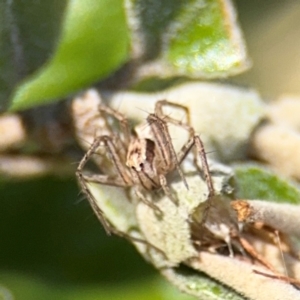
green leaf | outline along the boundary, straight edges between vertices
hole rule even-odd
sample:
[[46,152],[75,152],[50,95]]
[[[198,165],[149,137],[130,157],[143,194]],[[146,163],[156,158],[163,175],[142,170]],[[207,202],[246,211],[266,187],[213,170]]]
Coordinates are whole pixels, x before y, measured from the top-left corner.
[[95,0],[87,0],[85,1],[75,0],[68,2],[60,41],[53,57],[41,70],[23,83],[16,91],[13,97],[11,109],[15,110],[27,108],[34,105],[47,103],[84,87],[106,76],[127,59],[129,40],[123,9],[123,2],[120,0],[101,1]]
[[[138,67],[141,73],[137,74],[143,74],[143,67],[147,68],[147,63],[153,64],[159,67],[146,72],[146,75],[158,75],[163,77],[178,75],[209,78],[214,77],[222,77],[240,72],[248,67],[248,62],[245,47],[238,24],[235,19],[235,13],[230,1],[204,0],[175,1],[161,0],[152,1],[140,0],[127,0],[128,21],[132,26],[132,58],[139,58],[141,63]],[[40,69],[24,81],[21,85],[14,89],[11,108],[13,110],[28,108],[35,105],[48,103],[81,89],[105,77],[115,70],[129,58],[129,34],[121,0],[102,1],[92,0],[83,1],[75,0],[66,2],[62,25],[56,26],[55,33],[59,27],[61,32],[57,47],[50,60]],[[2,98],[6,98],[18,81],[11,72],[17,68],[4,68],[7,75],[6,84],[10,84]],[[25,19],[20,10],[17,19],[23,18],[23,23],[19,23],[18,29],[28,26],[31,20],[30,16]],[[34,65],[36,53],[33,47],[33,51],[27,51]],[[46,48],[44,57],[49,56],[49,52]],[[25,40],[26,35],[21,32],[20,36]],[[25,73],[30,75],[35,67]],[[41,62],[44,60],[36,59]]]
[[36,70],[48,59],[57,43],[57,38],[61,28],[61,24],[63,19],[67,0],[38,1],[34,0],[29,0],[25,1],[19,0],[13,1],[0,1],[0,65],[1,69],[0,84],[0,97],[1,109],[7,108],[10,96],[16,85],[27,76]]
[[240,165],[235,167],[237,185],[238,187],[237,194],[237,198],[244,199],[252,199],[269,200],[273,202],[281,203],[300,204],[300,190],[296,186],[280,177],[276,174],[269,171],[261,167],[254,165]]
[[133,0],[129,0],[128,11],[130,22],[135,33],[133,49],[135,50],[135,54],[141,56],[145,62],[156,61],[158,68],[154,69],[152,76],[156,72],[171,75],[199,76],[205,78],[222,77],[238,73],[248,68],[249,64],[244,43],[239,26],[236,21],[235,11],[230,1],[212,0],[191,0],[187,1],[179,0],[175,1],[159,0],[155,1]]
[[240,69],[245,67],[245,51],[243,43],[240,37],[239,29],[235,21],[233,16],[235,12],[229,1],[213,1],[189,1],[178,15],[177,20],[180,24],[178,28],[170,40],[168,52],[166,53],[169,60],[173,66],[182,72],[195,73],[202,72],[210,76],[218,76],[223,73],[229,73],[236,72]]
[[154,299],[165,300],[171,299],[176,300],[192,300],[196,298],[181,293],[174,287],[161,279],[157,280],[146,280],[141,278],[137,281],[124,284],[116,283],[110,285],[98,283],[97,285],[85,284],[79,286],[77,285],[50,284],[41,280],[28,275],[26,276],[16,273],[0,274],[1,283],[0,288],[0,299],[10,299],[12,298],[20,300],[29,300],[42,299],[46,300],[50,299],[73,300],[95,300],[99,299],[104,300],[114,299],[131,300],[150,300]]

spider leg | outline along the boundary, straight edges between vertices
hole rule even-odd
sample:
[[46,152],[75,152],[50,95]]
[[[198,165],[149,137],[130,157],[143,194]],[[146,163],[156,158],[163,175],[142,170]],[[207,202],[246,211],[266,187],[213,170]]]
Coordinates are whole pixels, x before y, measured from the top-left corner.
[[155,114],[149,114],[146,121],[150,124],[154,139],[157,146],[158,151],[160,152],[160,156],[164,162],[166,171],[173,169],[174,164],[176,168],[186,187],[188,190],[188,185],[182,170],[181,170],[174,147],[173,146],[166,122],[161,118]]
[[91,206],[97,217],[103,226],[107,234],[111,234],[116,232],[116,230],[112,224],[106,218],[104,213],[98,205],[93,195],[88,187],[83,174],[81,171],[77,171],[76,174],[79,183],[81,187],[83,192],[86,196]]
[[[116,235],[122,238],[124,238],[130,241],[131,242],[136,242],[144,244],[151,248],[152,248],[159,252],[166,258],[166,256],[164,252],[163,251],[142,238],[138,238],[131,235],[126,232],[116,229],[111,223],[105,216],[104,212],[102,211],[98,205],[96,200],[93,195],[88,188],[86,179],[89,179],[89,177],[85,175],[82,174],[82,172],[78,172],[77,175],[82,190],[87,197],[90,204],[97,217],[103,226],[107,234],[111,235],[112,234]],[[100,182],[98,179],[93,181],[94,182]],[[105,183],[101,179],[101,183]]]
[[139,199],[143,202],[148,206],[158,213],[158,214],[162,216],[163,214],[163,213],[160,208],[151,201],[147,199],[147,198],[141,191],[139,186],[134,186],[134,191],[138,199]]
[[[201,159],[201,163],[205,178],[206,183],[208,188],[209,194],[208,196],[209,198],[214,196],[215,194],[214,186],[213,185],[212,178],[210,172],[206,154],[205,150],[204,145],[199,135],[195,135],[194,137],[194,141],[196,146],[197,151]],[[196,156],[196,162],[198,157],[199,156]]]
[[[90,191],[87,185],[87,181],[91,180],[91,181],[109,185],[121,186],[123,187],[130,186],[132,183],[130,178],[122,164],[111,138],[108,136],[100,136],[95,139],[93,143],[80,162],[77,168],[76,175],[78,179],[79,183],[91,206],[100,221],[108,234],[115,231],[115,230],[108,220],[105,218],[105,214],[97,204],[94,197]],[[83,170],[86,164],[101,144],[102,142],[107,149],[117,170],[119,175],[116,179],[108,178],[104,175],[84,175]]]
[[113,177],[105,175],[99,174],[84,174],[83,176],[85,181],[88,182],[92,182],[101,184],[106,185],[119,187],[123,187],[125,188],[129,186],[129,185],[124,182],[121,177]]
[[[155,110],[155,114],[164,119],[165,121],[177,126],[179,126],[185,129],[189,132],[190,136],[189,140],[187,142],[181,149],[177,156],[179,165],[180,165],[195,144],[198,155],[194,155],[194,160],[197,167],[199,166],[198,161],[200,155],[201,163],[205,179],[208,189],[208,200],[215,195],[215,193],[213,185],[212,178],[210,174],[209,167],[205,150],[203,143],[199,135],[195,134],[194,128],[190,124],[190,115],[188,107],[180,104],[170,102],[166,100],[161,100],[156,103]],[[187,123],[175,119],[163,113],[163,106],[168,106],[166,105],[184,110],[186,114]],[[203,220],[205,221],[207,213],[211,205],[211,201],[207,201],[207,206],[205,210]]]
[[[115,110],[110,107],[103,104],[100,104],[98,108],[100,112],[103,112],[110,116],[111,116],[117,120],[120,124],[122,130],[124,134],[124,140],[125,138],[124,145],[124,146],[128,145],[130,141],[130,131],[128,121],[126,117],[122,114],[116,110]],[[111,128],[110,130],[113,135],[113,132]],[[106,126],[110,127],[109,125]]]
[[[163,107],[166,106],[170,106],[176,108],[181,109],[185,112],[187,121],[184,123],[180,121],[182,125],[180,126],[184,126],[187,124],[186,128],[191,127],[190,125],[191,123],[190,112],[187,106],[181,104],[175,103],[165,100],[159,100],[161,101],[157,101],[155,105],[155,114],[161,118],[166,119],[164,118],[168,118],[172,119],[172,118],[163,113]],[[174,118],[173,120],[175,120]]]
[[[124,170],[123,165],[122,165],[118,156],[115,148],[110,137],[106,136],[102,136],[97,138],[96,138],[92,145],[80,162],[76,172],[76,175],[83,192],[86,196],[91,206],[97,217],[103,226],[108,235],[114,234],[118,236],[126,239],[132,242],[137,242],[145,244],[149,247],[154,249],[159,252],[165,257],[166,257],[165,253],[160,249],[143,239],[135,237],[127,233],[117,229],[106,217],[104,213],[99,206],[94,196],[88,187],[87,182],[93,182],[108,185],[122,187],[127,187],[132,185],[131,180],[127,180],[127,176],[121,175]],[[103,142],[112,157],[112,159],[118,172],[121,172],[119,176],[115,178],[111,178],[108,176],[99,174],[97,175],[87,175],[83,174],[83,168],[87,162],[95,152],[98,147],[99,147],[101,142]],[[147,204],[152,207],[160,211],[158,207],[153,204],[146,199]],[[141,197],[145,198],[143,195]]]
[[212,179],[210,173],[209,166],[208,164],[205,150],[204,145],[199,135],[195,135],[191,137],[190,138],[183,146],[178,154],[178,158],[179,164],[181,164],[191,150],[193,146],[196,146],[196,149],[199,155],[199,157],[197,154],[195,157],[196,166],[198,166],[198,158],[200,157],[205,180],[208,187],[209,194],[208,197],[213,197],[215,193],[214,190]]
[[[168,258],[164,251],[155,246],[146,240],[144,239],[135,237],[127,233],[117,230],[114,227],[114,231],[112,231],[112,233],[122,238],[124,238],[131,242],[136,242],[144,244],[148,247],[154,249],[158,252],[162,254],[162,255],[165,259],[169,259]],[[149,251],[148,249],[147,251]]]
[[[162,100],[157,102],[155,108],[155,112],[160,118],[164,118],[165,121],[173,124],[174,125],[182,127],[188,131],[190,135],[190,139],[188,141],[181,149],[178,155],[177,154],[178,159],[178,163],[181,164],[193,146],[195,145],[198,153],[201,159],[201,163],[208,188],[209,192],[209,197],[212,197],[214,194],[214,189],[210,173],[206,155],[205,149],[202,141],[199,135],[196,135],[194,130],[190,122],[190,113],[188,107],[180,104],[170,102],[166,100]],[[163,106],[168,106],[173,106],[171,107],[179,108],[185,111],[187,120],[187,123],[175,119],[168,116],[163,113]],[[198,157],[196,154],[195,159],[196,165],[198,165],[197,161]]]
[[177,200],[176,202],[172,194],[168,185],[167,186],[167,181],[165,176],[161,174],[160,176],[159,174],[159,179],[161,187],[163,188],[164,192],[168,198],[169,197],[176,205]]
[[[99,146],[101,142],[104,142],[104,144],[107,150],[111,160],[113,162],[114,166],[118,173],[118,175],[128,187],[132,185],[132,180],[129,173],[122,160],[117,150],[112,138],[108,136],[101,136],[95,140],[95,149]],[[90,150],[93,152],[93,144]]]

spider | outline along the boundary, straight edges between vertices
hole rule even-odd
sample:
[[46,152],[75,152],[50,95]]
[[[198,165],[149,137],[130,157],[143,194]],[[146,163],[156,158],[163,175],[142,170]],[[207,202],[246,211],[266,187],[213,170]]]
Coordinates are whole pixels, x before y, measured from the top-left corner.
[[[190,124],[190,117],[188,108],[182,105],[170,102],[166,100],[159,100],[155,106],[155,112],[149,114],[146,120],[151,130],[151,139],[140,136],[136,133],[131,134],[130,131],[128,121],[121,113],[103,104],[99,105],[99,111],[118,121],[121,129],[121,134],[117,134],[110,128],[110,134],[96,137],[93,143],[80,162],[78,166],[76,174],[83,191],[87,196],[93,208],[104,227],[108,233],[112,232],[120,235],[109,223],[101,210],[96,204],[91,193],[88,188],[86,182],[91,182],[120,187],[133,187],[136,194],[139,199],[160,213],[159,208],[146,197],[144,192],[162,188],[165,194],[172,200],[173,196],[168,186],[166,176],[176,169],[187,189],[188,185],[180,166],[180,165],[195,144],[199,156],[194,154],[194,159],[198,166],[198,158],[200,155],[203,170],[208,187],[209,193],[208,197],[212,197],[215,194],[203,144],[199,136],[195,134],[194,130]],[[101,146],[105,147],[117,173],[115,176],[100,174],[89,175],[83,174],[83,170],[87,162],[98,150]],[[189,139],[182,147],[180,151],[176,154],[168,128],[168,123],[182,127],[189,132]],[[163,106],[169,106],[181,109],[186,113],[187,119],[187,124],[163,114]]]
[[[112,117],[118,121],[122,130],[119,135],[111,129],[107,121],[108,135],[103,135],[95,138],[94,142],[82,159],[77,169],[76,174],[82,187],[84,193],[86,193],[92,207],[108,233],[112,233],[131,240],[144,243],[160,252],[167,258],[166,254],[163,251],[147,241],[132,236],[113,227],[107,219],[90,192],[86,182],[92,182],[120,187],[134,187],[137,197],[155,209],[159,209],[146,198],[143,192],[144,190],[149,191],[162,188],[167,196],[172,198],[172,194],[167,184],[166,176],[172,171],[177,170],[187,188],[188,186],[180,166],[194,145],[196,151],[194,158],[197,167],[199,156],[201,160],[202,167],[209,193],[208,198],[213,197],[215,193],[209,169],[203,144],[199,136],[195,134],[194,130],[190,125],[190,118],[188,108],[182,105],[169,102],[165,100],[160,100],[156,104],[154,113],[149,114],[147,118],[147,122],[151,131],[151,136],[146,138],[137,133],[130,133],[127,119],[120,113],[104,105],[99,106],[100,112],[107,114],[108,117]],[[84,174],[83,171],[86,164],[93,154],[98,153],[100,146],[104,146],[116,172],[115,176],[100,174],[92,175]],[[185,128],[189,133],[189,139],[182,147],[180,151],[176,154],[171,139],[168,128],[168,123]],[[249,255],[268,269],[272,271],[273,267],[254,248],[239,232],[234,232],[230,234],[239,242],[241,249],[246,251]],[[187,121],[186,123],[175,119],[163,113],[163,106],[169,106],[185,110]],[[294,284],[299,282],[286,276],[283,276],[274,271],[275,275],[271,275],[258,271],[254,270],[255,273],[283,280]],[[202,224],[205,220],[211,201],[206,201],[207,205]],[[231,251],[233,256],[233,251],[230,247]]]

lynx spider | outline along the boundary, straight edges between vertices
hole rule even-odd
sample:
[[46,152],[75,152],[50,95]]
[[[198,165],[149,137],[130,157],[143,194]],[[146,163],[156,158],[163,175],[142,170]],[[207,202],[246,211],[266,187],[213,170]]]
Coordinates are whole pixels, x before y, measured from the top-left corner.
[[[153,203],[147,199],[142,190],[152,190],[162,188],[167,196],[172,199],[172,194],[167,184],[166,175],[176,169],[188,189],[188,185],[182,171],[180,165],[194,145],[200,157],[204,175],[206,180],[209,192],[208,198],[214,196],[214,190],[210,174],[203,143],[190,124],[190,116],[188,108],[183,105],[170,102],[166,100],[159,100],[155,106],[155,113],[150,113],[147,118],[147,122],[152,132],[153,140],[148,138],[141,138],[135,134],[131,136],[127,119],[120,113],[107,106],[103,105],[99,105],[99,111],[115,119],[120,123],[123,134],[123,139],[119,136],[115,135],[111,128],[111,134],[96,137],[93,143],[80,162],[78,166],[76,174],[83,191],[86,194],[91,205],[99,219],[108,233],[113,233],[125,237],[129,237],[115,229],[105,217],[104,213],[96,204],[96,202],[88,188],[86,182],[91,182],[120,187],[133,187],[138,198],[154,209],[159,211],[159,208]],[[86,164],[91,157],[103,143],[109,155],[117,172],[117,176],[113,177],[101,174],[91,175],[83,174],[83,170]],[[175,152],[167,126],[168,123],[185,128],[189,133],[189,139],[182,147],[178,154]],[[175,119],[163,113],[163,106],[168,106],[181,109],[185,112],[187,119],[186,123]],[[194,159],[198,167],[198,156],[195,152]]]
[[[134,187],[138,197],[139,198],[154,209],[159,209],[145,197],[141,190],[149,190],[158,189],[162,187],[166,195],[172,198],[171,193],[167,185],[166,175],[176,169],[187,187],[184,176],[180,168],[180,165],[195,144],[197,152],[194,156],[196,166],[198,166],[198,153],[200,157],[203,170],[209,192],[208,199],[214,196],[214,190],[203,144],[199,136],[195,134],[194,130],[190,125],[190,118],[188,108],[182,105],[162,100],[156,103],[155,109],[155,113],[149,114],[147,118],[147,122],[152,132],[153,140],[136,136],[131,137],[127,119],[120,113],[104,105],[99,105],[99,110],[115,118],[120,122],[124,136],[124,140],[115,136],[112,129],[110,135],[104,135],[96,138],[90,148],[81,161],[77,170],[77,175],[80,183],[98,217],[108,233],[113,233],[122,237],[144,243],[149,244],[148,242],[131,236],[114,228],[106,218],[101,209],[97,206],[95,201],[86,184],[87,181],[120,187]],[[109,154],[118,173],[116,177],[113,178],[106,175],[89,175],[83,174],[83,169],[86,163],[101,145],[103,143]],[[185,128],[189,133],[189,138],[176,156],[167,125],[169,123]],[[163,113],[163,106],[169,106],[181,109],[185,111],[187,119],[186,123],[175,119]],[[238,237],[244,249],[269,269],[271,269],[271,267],[244,238]],[[202,223],[204,222],[211,202],[207,200],[207,205]],[[118,149],[118,147],[123,147],[123,149]],[[155,246],[149,245],[159,250]]]

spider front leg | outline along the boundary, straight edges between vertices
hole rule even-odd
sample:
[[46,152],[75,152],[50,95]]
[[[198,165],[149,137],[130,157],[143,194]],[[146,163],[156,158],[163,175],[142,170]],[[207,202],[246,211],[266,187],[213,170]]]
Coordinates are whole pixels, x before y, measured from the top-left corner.
[[188,190],[188,185],[184,175],[180,167],[174,147],[168,130],[167,125],[164,119],[155,114],[148,114],[147,121],[151,128],[155,142],[159,155],[161,159],[160,164],[161,164],[160,169],[165,174],[160,174],[160,182],[166,194],[170,197],[171,193],[166,183],[165,175],[171,171],[176,168],[186,187]]
[[[110,179],[105,175],[93,175],[89,177],[93,182],[97,182],[102,184],[118,186],[123,187],[132,186],[132,181],[130,175],[127,170],[124,166],[115,146],[112,138],[108,136],[104,135],[96,138],[91,146],[87,152],[82,159],[78,166],[77,171],[82,172],[84,167],[88,161],[96,151],[101,145],[103,143],[108,152],[111,159],[115,168],[118,173],[117,179]],[[115,182],[112,181],[115,180]]]
[[78,181],[83,193],[85,194],[94,212],[99,220],[103,226],[107,234],[111,235],[109,234],[115,233],[115,229],[111,224],[106,218],[104,213],[97,204],[97,203],[93,195],[89,189],[87,185],[85,175],[78,169],[77,168],[76,174]]
[[[155,114],[161,119],[174,125],[179,126],[185,129],[189,132],[190,137],[186,144],[183,146],[177,156],[179,166],[180,165],[192,148],[195,145],[198,155],[194,155],[194,160],[197,167],[198,165],[198,160],[200,155],[201,163],[205,179],[208,189],[208,198],[214,197],[215,193],[212,180],[210,173],[205,150],[204,145],[199,135],[196,134],[193,127],[190,124],[190,113],[188,107],[180,104],[170,102],[166,100],[161,100],[156,103],[155,110]],[[163,113],[163,106],[170,106],[176,108],[182,109],[186,115],[187,123],[175,119]],[[210,205],[210,201],[208,201],[206,212],[209,210]]]
[[[130,131],[127,118],[124,115],[108,106],[101,104],[98,108],[100,112],[103,112],[112,117],[116,119],[120,124],[121,129],[124,134],[124,139],[123,146],[126,148],[130,142]],[[107,124],[107,127],[110,128],[111,133],[113,133],[112,129],[111,129],[109,124]]]
[[[87,182],[92,182],[99,183],[105,185],[120,187],[129,187],[133,185],[133,183],[126,168],[123,165],[114,145],[111,137],[107,136],[101,136],[96,138],[91,146],[80,162],[77,169],[76,173],[79,183],[91,206],[96,215],[103,226],[107,234],[114,234],[130,241],[131,242],[136,242],[144,244],[148,247],[152,248],[161,253],[165,257],[166,257],[165,253],[160,249],[143,239],[131,235],[126,232],[119,230],[107,219],[103,210],[99,206],[94,196],[91,192],[87,185]],[[108,176],[99,174],[93,175],[87,175],[83,174],[84,167],[91,157],[96,152],[97,148],[101,146],[102,142],[110,155],[115,167],[119,173],[117,177],[112,178]],[[141,197],[145,198],[143,195]]]
[[210,173],[209,167],[205,150],[204,145],[199,135],[195,134],[193,134],[182,148],[178,154],[178,160],[180,165],[182,162],[186,157],[194,146],[195,146],[197,151],[196,155],[194,155],[194,161],[197,168],[199,165],[198,160],[200,156],[201,161],[201,165],[203,170],[204,176],[208,189],[208,198],[212,197],[216,194],[215,193],[212,180]]
[[163,216],[163,213],[161,209],[150,200],[147,199],[147,198],[142,192],[139,186],[135,186],[134,189],[134,191],[138,199],[140,200],[155,211],[156,211],[159,216]]
[[165,176],[161,174],[160,173],[159,178],[160,184],[163,189],[165,194],[170,198],[172,199],[172,196],[171,191],[168,185],[167,186],[167,181]]
[[[79,183],[90,204],[96,215],[102,224],[108,234],[113,233],[118,235],[122,234],[123,237],[124,233],[121,233],[116,230],[106,218],[104,213],[98,205],[93,195],[90,191],[87,185],[87,182],[94,182],[106,185],[109,185],[121,187],[126,187],[131,186],[132,182],[121,162],[111,138],[108,136],[101,136],[96,138],[91,146],[87,152],[83,157],[78,166],[76,173]],[[110,154],[110,155],[119,174],[116,178],[110,178],[109,176],[98,174],[100,175],[84,175],[83,170],[86,164],[92,156],[101,145],[102,142]]]

